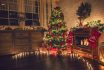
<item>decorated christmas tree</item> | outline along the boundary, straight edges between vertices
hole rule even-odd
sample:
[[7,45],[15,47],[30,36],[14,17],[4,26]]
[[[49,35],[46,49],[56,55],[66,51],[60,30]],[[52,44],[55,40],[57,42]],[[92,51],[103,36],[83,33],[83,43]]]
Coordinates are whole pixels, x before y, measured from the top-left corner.
[[50,19],[48,26],[48,31],[46,35],[47,43],[48,47],[57,48],[58,49],[67,47],[66,46],[66,39],[67,31],[64,20],[64,16],[60,7],[55,7],[52,11]]

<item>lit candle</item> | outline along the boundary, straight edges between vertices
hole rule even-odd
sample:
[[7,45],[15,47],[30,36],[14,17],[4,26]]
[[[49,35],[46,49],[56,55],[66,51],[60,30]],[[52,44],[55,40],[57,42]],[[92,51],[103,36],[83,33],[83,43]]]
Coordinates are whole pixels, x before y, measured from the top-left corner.
[[81,39],[81,45],[83,45],[83,41]]

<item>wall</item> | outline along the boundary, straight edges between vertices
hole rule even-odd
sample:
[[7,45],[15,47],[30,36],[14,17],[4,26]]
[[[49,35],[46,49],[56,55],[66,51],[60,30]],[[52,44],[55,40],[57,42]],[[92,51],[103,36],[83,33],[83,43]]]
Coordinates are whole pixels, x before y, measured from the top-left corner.
[[[64,15],[65,21],[67,24],[68,29],[70,29],[72,27],[77,25],[78,24],[78,20],[76,15],[76,11],[80,5],[81,2],[85,1],[86,0],[61,0],[59,2],[59,4],[61,7],[63,11]],[[104,3],[103,5],[104,1],[104,0],[99,0],[101,1],[97,0],[87,0],[86,1],[88,1],[90,4],[91,2],[92,8],[91,16],[85,20],[84,24],[86,24],[87,21],[98,20],[100,19],[104,24]]]
[[38,47],[39,48],[43,40],[43,33],[41,32],[29,30],[28,31],[20,30],[15,30],[17,31],[13,30],[15,31],[11,30],[13,31],[9,31],[3,30],[5,31],[0,31],[0,55],[13,54],[21,52],[31,51],[35,51]]

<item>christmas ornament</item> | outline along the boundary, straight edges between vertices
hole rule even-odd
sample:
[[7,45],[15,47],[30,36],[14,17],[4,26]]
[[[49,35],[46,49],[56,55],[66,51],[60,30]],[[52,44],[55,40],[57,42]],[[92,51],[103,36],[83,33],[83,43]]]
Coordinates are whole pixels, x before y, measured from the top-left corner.
[[50,46],[56,48],[62,48],[67,46],[65,46],[66,42],[66,37],[64,36],[66,36],[65,32],[67,31],[64,20],[64,16],[60,7],[55,7],[52,11],[50,20],[48,26],[49,24],[48,28],[48,32],[46,32],[50,35],[46,38],[49,38],[47,39],[52,41],[47,41],[49,47]]

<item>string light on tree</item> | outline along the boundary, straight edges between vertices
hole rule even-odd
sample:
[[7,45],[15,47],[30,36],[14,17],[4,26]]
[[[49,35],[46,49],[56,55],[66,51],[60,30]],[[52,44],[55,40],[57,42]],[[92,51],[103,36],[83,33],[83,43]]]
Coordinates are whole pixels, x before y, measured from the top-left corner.
[[51,16],[48,26],[48,31],[46,35],[47,41],[48,46],[51,47],[58,48],[62,48],[66,47],[66,33],[67,31],[66,26],[64,20],[64,16],[60,7],[55,7],[52,12],[51,15]]

